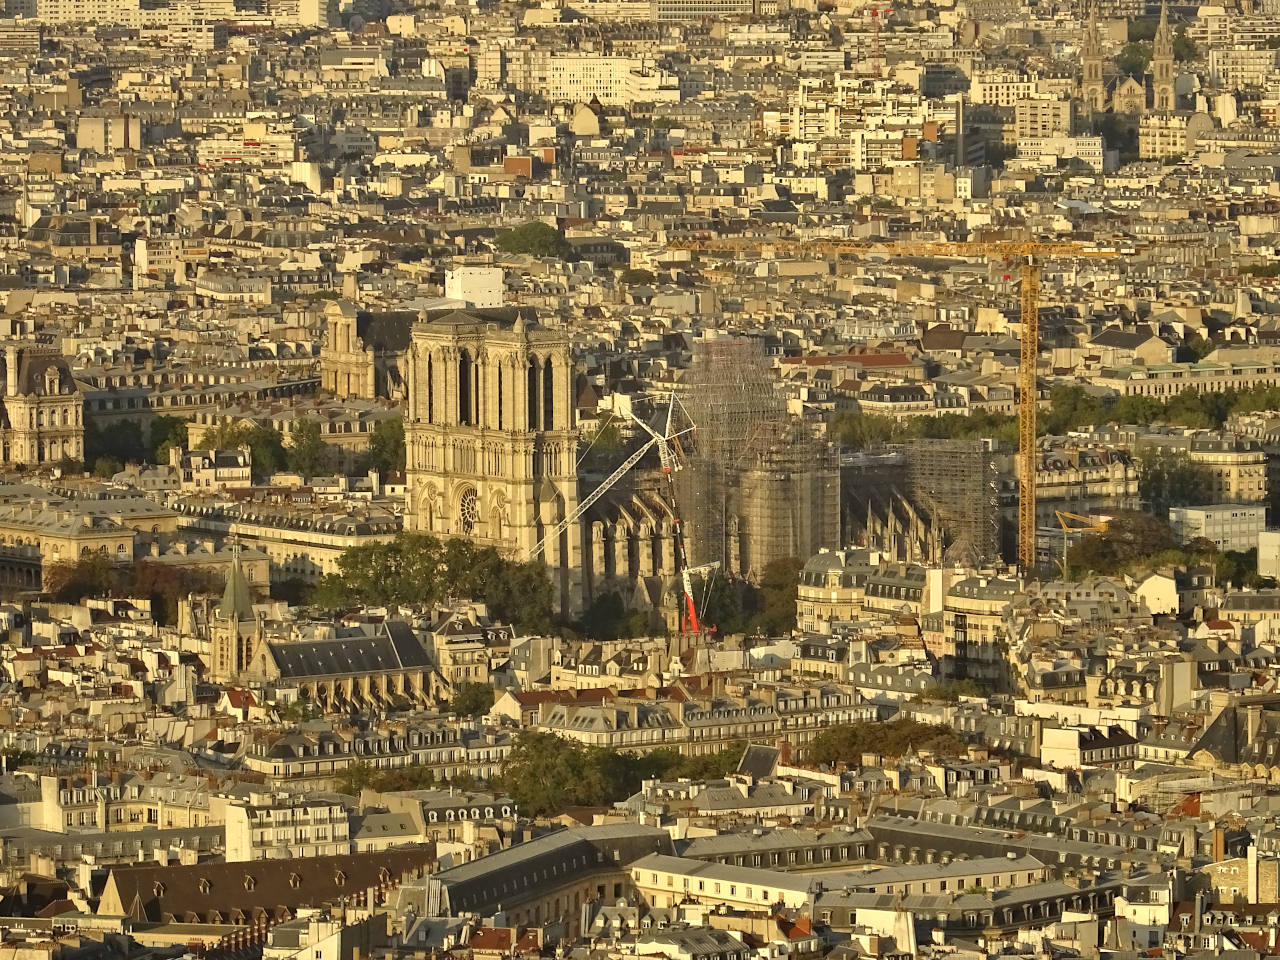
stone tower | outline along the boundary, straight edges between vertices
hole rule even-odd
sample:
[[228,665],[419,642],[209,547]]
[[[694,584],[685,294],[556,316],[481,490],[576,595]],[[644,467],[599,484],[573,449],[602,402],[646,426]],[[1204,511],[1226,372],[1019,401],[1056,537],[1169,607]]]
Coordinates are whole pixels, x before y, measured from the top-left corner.
[[1154,38],[1152,63],[1153,99],[1154,109],[1158,111],[1172,111],[1175,106],[1174,63],[1173,34],[1168,21],[1167,3],[1162,3],[1160,21]]
[[216,682],[230,682],[238,679],[248,666],[256,647],[262,640],[261,624],[253,608],[253,594],[240,561],[240,547],[234,543],[232,562],[226,580],[223,597],[207,618],[212,657],[210,676]]
[[[428,318],[414,327],[410,349],[406,427],[408,529],[444,538],[456,536],[497,547],[511,559],[522,560],[578,504],[577,448],[569,335],[541,326],[521,312],[494,310],[449,313]],[[575,523],[546,544],[542,556],[550,567],[562,610],[576,609],[582,598],[582,527]]]
[[1081,45],[1082,76],[1081,91],[1082,98],[1091,110],[1099,113],[1105,111],[1107,98],[1104,73],[1104,57],[1101,33],[1097,18],[1096,5],[1090,1],[1088,19]]

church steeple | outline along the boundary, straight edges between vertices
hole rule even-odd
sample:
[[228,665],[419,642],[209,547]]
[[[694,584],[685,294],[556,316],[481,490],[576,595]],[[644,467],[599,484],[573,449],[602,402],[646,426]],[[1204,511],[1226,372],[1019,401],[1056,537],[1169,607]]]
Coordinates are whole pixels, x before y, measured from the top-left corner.
[[238,623],[254,620],[254,616],[251,589],[244,574],[240,558],[240,546],[238,542],[232,545],[232,558],[230,570],[226,580],[223,597],[217,608],[217,614],[222,619]]
[[1162,2],[1160,20],[1153,42],[1152,79],[1154,106],[1156,110],[1171,111],[1175,108],[1174,61],[1173,35],[1168,19],[1167,1]]
[[1088,12],[1087,23],[1080,45],[1082,68],[1081,94],[1087,105],[1096,112],[1102,112],[1106,106],[1106,95],[1103,68],[1104,59],[1101,32],[1098,24],[1096,3],[1092,0],[1087,1]]

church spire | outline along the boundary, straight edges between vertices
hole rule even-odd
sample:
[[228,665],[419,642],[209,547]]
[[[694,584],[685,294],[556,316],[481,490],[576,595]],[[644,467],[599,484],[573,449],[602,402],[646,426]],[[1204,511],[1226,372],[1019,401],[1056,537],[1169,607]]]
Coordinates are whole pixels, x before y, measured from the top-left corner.
[[243,571],[240,559],[240,543],[235,541],[232,545],[232,558],[230,570],[227,576],[223,597],[217,609],[217,614],[221,619],[239,623],[254,620],[251,589]]
[[1159,23],[1154,39],[1151,69],[1155,109],[1162,111],[1170,111],[1176,108],[1175,74],[1173,37],[1168,18],[1167,0],[1162,3]]
[[1160,20],[1154,37],[1153,48],[1153,59],[1166,54],[1171,58],[1173,57],[1173,37],[1168,18],[1167,0],[1163,0],[1161,7]]

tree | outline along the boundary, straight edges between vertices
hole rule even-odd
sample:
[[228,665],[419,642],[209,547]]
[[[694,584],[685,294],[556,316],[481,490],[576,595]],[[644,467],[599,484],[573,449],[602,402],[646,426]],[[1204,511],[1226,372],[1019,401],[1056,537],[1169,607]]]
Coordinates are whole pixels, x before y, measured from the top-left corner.
[[251,452],[253,478],[260,480],[282,469],[286,463],[286,456],[280,434],[271,428],[232,420],[223,420],[212,430],[206,433],[202,440],[202,447],[218,450],[231,450],[247,447]]
[[562,232],[540,221],[530,221],[497,235],[496,245],[502,252],[540,257],[553,257],[565,260],[572,258],[573,248]]
[[403,418],[398,417],[378,421],[371,435],[368,456],[368,468],[376,469],[383,478],[394,473],[403,473],[406,466],[406,453]]
[[[114,472],[118,472],[123,463],[139,463],[146,459],[148,448],[144,442],[141,425],[136,420],[123,420],[104,427],[93,419],[87,419],[84,434],[85,462],[94,470],[100,459],[107,458],[117,465]],[[103,476],[95,470],[95,475]]]
[[473,717],[479,717],[484,715],[492,708],[495,698],[495,689],[487,684],[470,683],[463,686],[454,697],[449,706],[450,711],[460,716]]
[[1198,60],[1200,55],[1197,45],[1189,36],[1186,25],[1182,25],[1177,28],[1173,40],[1173,52],[1175,60],[1181,62]]
[[92,472],[93,476],[99,479],[109,479],[122,470],[123,466],[120,461],[112,457],[105,456],[101,456],[95,461]]
[[738,767],[745,745],[736,742],[715,753],[696,758],[688,758],[669,748],[658,749],[641,756],[626,755],[606,748],[585,746],[550,733],[529,731],[518,734],[512,749],[504,761],[497,785],[517,802],[523,814],[533,816],[558,814],[573,806],[600,806],[624,800],[639,790],[645,779],[685,777],[700,779],[721,777]]
[[1145,75],[1153,54],[1152,44],[1144,42],[1128,42],[1121,50],[1115,59],[1116,65],[1121,74],[1127,74],[1139,78]]
[[760,611],[753,619],[753,626],[763,635],[773,637],[789,635],[796,625],[796,608],[799,576],[804,562],[792,556],[773,560],[765,566],[760,579],[759,592]]
[[619,639],[645,636],[650,633],[648,616],[645,612],[628,608],[621,594],[615,590],[596,595],[583,614],[578,627],[585,636],[593,640],[610,641]]
[[157,562],[144,560],[135,562],[129,567],[125,589],[129,596],[149,599],[151,603],[152,616],[160,625],[171,625],[177,623],[179,602],[186,597],[192,595],[216,595],[224,589],[224,579],[212,571],[195,568],[183,568]]
[[1177,544],[1167,520],[1147,513],[1126,511],[1112,517],[1105,530],[1084,536],[1068,551],[1068,566],[1074,576],[1090,572],[1107,575],[1114,574],[1157,555],[1175,548]]
[[939,700],[952,703],[958,702],[962,697],[981,697],[985,694],[977,682],[971,679],[942,681],[933,683],[918,697],[922,700]]
[[606,458],[615,457],[624,449],[624,443],[621,431],[615,419],[610,419],[599,424],[592,432],[583,455],[589,455]]
[[290,428],[290,444],[286,452],[289,469],[299,474],[306,480],[324,472],[329,464],[329,449],[323,438],[318,421],[297,419]]
[[1216,349],[1216,344],[1197,334],[1185,341],[1185,350],[1190,356],[1191,362],[1203,360]]
[[113,565],[109,555],[99,552],[93,552],[75,560],[65,560],[51,564],[44,573],[43,582],[44,589],[57,603],[78,603],[86,597],[100,597],[109,595],[113,585]]
[[1170,507],[1210,504],[1214,498],[1214,474],[1207,465],[1192,461],[1186,454],[1157,450],[1139,450],[1139,498],[1158,517],[1167,517]]
[[[732,580],[715,572],[705,576],[696,575],[691,577],[692,598],[702,626],[707,629],[713,629],[722,635],[746,632],[749,627],[749,617],[754,611],[752,588],[744,581]],[[672,586],[673,600],[678,603],[683,614],[683,587],[679,582]]]
[[656,278],[653,272],[646,269],[634,268],[629,268],[622,271],[619,277],[619,282],[627,286],[636,285],[650,285],[654,283]]
[[1217,554],[1214,562],[1216,582],[1221,586],[1233,585],[1237,588],[1246,587],[1252,589],[1262,585],[1263,579],[1258,574],[1257,565],[1257,548],[1251,548],[1246,551],[1227,550]]
[[311,603],[330,608],[440,602],[450,597],[466,597],[486,603],[494,616],[529,632],[548,632],[554,625],[554,592],[543,562],[515,562],[502,557],[493,547],[483,547],[458,537],[443,541],[430,535],[402,532],[390,543],[366,544],[348,549],[338,558],[338,573],[325,575],[312,593]]
[[1127,42],[1153,42],[1158,26],[1158,20],[1154,18],[1135,18],[1129,22],[1127,30]]
[[349,765],[335,777],[335,785],[339,793],[355,796],[359,796],[364,789],[372,785],[375,775],[374,767],[365,762],[357,762]]
[[186,450],[188,443],[188,421],[176,417],[162,415],[154,418],[150,426],[150,461],[157,464],[169,464],[169,450],[175,447]]
[[807,748],[807,759],[813,763],[829,765],[840,763],[859,765],[863,755],[868,753],[891,758],[910,757],[922,752],[947,757],[958,757],[967,753],[967,743],[948,726],[925,724],[906,717],[886,722],[865,721],[848,724],[836,724],[825,728],[816,735]]

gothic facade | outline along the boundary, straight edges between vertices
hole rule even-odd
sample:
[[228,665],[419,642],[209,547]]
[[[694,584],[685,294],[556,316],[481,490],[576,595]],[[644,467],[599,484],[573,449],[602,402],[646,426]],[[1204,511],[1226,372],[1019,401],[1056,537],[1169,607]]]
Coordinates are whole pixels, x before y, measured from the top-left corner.
[[579,478],[575,376],[567,333],[539,325],[531,312],[505,309],[431,313],[415,326],[408,361],[408,407],[406,418],[408,529],[444,538],[458,536],[495,546],[511,559],[526,560],[537,547],[551,571],[561,609],[576,611],[603,592],[616,591],[628,605],[657,614],[667,607],[675,569],[674,515],[654,476],[638,468],[559,533],[556,528],[592,490]]
[[1110,111],[1121,114],[1140,116],[1148,111],[1169,112],[1176,109],[1175,72],[1173,33],[1168,20],[1167,5],[1162,4],[1160,21],[1154,39],[1150,73],[1144,77],[1108,77],[1106,67],[1108,60],[1095,8],[1092,4],[1080,51],[1082,66],[1081,97],[1094,113]]
[[325,309],[326,335],[321,351],[321,387],[339,398],[405,400],[407,386],[404,370],[412,328],[418,315],[410,311],[392,311],[374,312],[360,310],[352,301],[344,299],[330,303]]
[[444,537],[459,536],[497,547],[516,559],[526,559],[539,546],[558,588],[562,608],[576,607],[582,595],[582,529],[578,523],[552,536],[558,523],[578,506],[577,431],[573,401],[573,374],[568,333],[539,326],[527,313],[507,311],[454,311],[428,318],[414,326],[410,350],[406,434],[409,529]]

